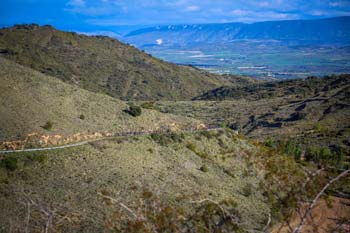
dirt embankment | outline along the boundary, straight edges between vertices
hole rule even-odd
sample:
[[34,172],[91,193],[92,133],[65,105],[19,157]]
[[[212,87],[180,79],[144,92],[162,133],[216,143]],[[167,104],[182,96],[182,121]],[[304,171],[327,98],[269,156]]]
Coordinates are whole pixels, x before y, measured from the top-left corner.
[[0,150],[16,150],[28,148],[37,148],[53,146],[63,145],[102,138],[116,136],[124,136],[136,134],[145,134],[158,133],[170,131],[176,132],[177,131],[185,131],[192,130],[196,131],[209,129],[205,124],[198,124],[190,128],[183,128],[179,127],[176,123],[170,123],[167,127],[163,128],[158,127],[154,129],[140,129],[139,131],[129,132],[120,132],[116,133],[106,132],[98,132],[90,133],[86,132],[73,134],[74,135],[64,136],[57,134],[49,135],[45,135],[34,133],[28,134],[24,140],[6,141],[0,142]]
[[100,138],[105,137],[109,137],[113,135],[112,133],[104,132],[100,133],[96,132],[97,133],[78,133],[73,135],[67,136],[63,136],[58,134],[54,135],[41,135],[37,133],[33,133],[28,135],[24,140],[8,141],[0,142],[0,150],[15,150],[27,148],[44,147],[62,145],[78,142]]
[[[312,210],[306,222],[306,223],[302,229],[302,233],[315,233],[338,232],[350,232],[350,200],[336,197],[332,197],[328,200],[319,200],[315,207]],[[290,227],[293,229],[300,223],[300,214],[296,211],[291,215],[293,216],[289,219],[290,228],[287,223],[279,224],[273,227],[271,231],[273,233],[286,233],[291,232]],[[303,213],[307,207],[307,204],[301,209],[301,213]]]

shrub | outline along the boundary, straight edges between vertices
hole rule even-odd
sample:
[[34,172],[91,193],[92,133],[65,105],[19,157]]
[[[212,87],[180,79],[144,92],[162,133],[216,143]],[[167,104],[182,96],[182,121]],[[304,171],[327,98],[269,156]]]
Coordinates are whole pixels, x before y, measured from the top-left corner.
[[318,164],[329,165],[333,165],[338,167],[342,167],[344,164],[343,165],[344,159],[344,155],[342,151],[337,151],[333,152],[328,148],[321,148],[313,147],[314,146],[307,148],[305,155],[305,157],[306,161],[310,161],[314,162]]
[[151,136],[152,140],[156,142],[162,146],[166,146],[167,144],[171,143],[171,139],[168,137],[167,136],[156,133],[153,133],[149,136]]
[[163,146],[167,145],[174,142],[177,143],[179,143],[183,141],[184,135],[182,134],[178,134],[174,132],[170,132],[172,133],[164,134],[152,133],[150,136],[152,140]]
[[206,173],[207,172],[209,171],[208,167],[205,165],[201,166],[200,169],[201,171]]
[[318,162],[319,160],[319,149],[313,146],[312,146],[308,148],[307,149],[305,153],[305,160],[307,161],[311,161]]
[[142,103],[141,106],[142,108],[149,109],[154,109],[155,108],[154,103],[155,102],[144,102],[146,103]]
[[284,144],[283,149],[284,153],[286,153],[288,155],[293,156],[295,160],[300,160],[301,154],[301,149],[299,145],[293,142],[289,141],[288,142]]
[[195,153],[198,153],[196,152],[196,148],[195,144],[191,143],[188,143],[186,147],[190,150]]
[[129,105],[129,109],[125,111],[128,113],[132,116],[135,117],[140,116],[142,112],[141,107],[135,105],[131,105],[130,107]]
[[43,128],[47,130],[51,130],[53,126],[53,122],[49,121],[45,122],[47,123],[41,128]]
[[86,119],[84,118],[86,117],[82,114],[78,117],[82,120]]
[[17,162],[18,162],[17,158],[13,157],[9,157],[2,159],[0,165],[11,171],[13,171],[17,169],[18,167]]
[[208,140],[214,137],[214,136],[213,132],[209,131],[203,131],[199,133],[208,139]]
[[222,138],[218,138],[218,142],[219,146],[223,148],[227,148],[227,147],[223,139]]
[[175,133],[176,132],[172,132],[171,134],[170,132],[170,138],[171,138],[173,142],[181,143],[183,140],[183,135]]
[[264,144],[266,147],[270,147],[270,148],[274,147],[274,143],[272,138],[270,137],[269,137],[265,140]]
[[247,197],[251,195],[252,195],[253,189],[252,184],[248,183],[243,187],[242,192],[243,190],[243,195]]

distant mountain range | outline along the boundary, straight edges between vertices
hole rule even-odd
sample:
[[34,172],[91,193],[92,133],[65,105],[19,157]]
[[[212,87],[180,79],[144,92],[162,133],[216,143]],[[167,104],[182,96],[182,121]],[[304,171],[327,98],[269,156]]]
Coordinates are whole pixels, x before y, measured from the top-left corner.
[[151,45],[186,45],[204,43],[217,43],[228,42],[238,40],[275,40],[287,43],[310,44],[350,44],[350,16],[313,20],[297,20],[275,21],[261,22],[249,24],[245,23],[204,24],[178,25],[172,25],[153,27],[143,29],[135,30],[124,36],[124,40],[139,47]]

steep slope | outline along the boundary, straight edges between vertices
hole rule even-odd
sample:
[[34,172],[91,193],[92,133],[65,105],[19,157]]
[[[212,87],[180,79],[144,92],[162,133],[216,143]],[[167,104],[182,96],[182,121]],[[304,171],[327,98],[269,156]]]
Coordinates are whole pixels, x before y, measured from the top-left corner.
[[[59,31],[49,26],[40,26],[34,24],[30,25],[19,25],[9,28],[0,29],[0,54],[23,65],[55,77],[67,82],[75,84],[90,91],[106,93],[112,96],[127,99],[165,99],[169,100],[178,99],[189,99],[206,91],[230,82],[226,78],[189,67],[178,66],[158,60],[134,48],[109,37],[80,35],[73,33]],[[239,78],[238,82],[243,80]]]
[[350,44],[350,17],[336,17],[336,18],[313,20],[299,20],[277,21],[261,22],[249,24],[241,23],[209,24],[187,25],[176,25],[162,26],[142,29],[132,32],[125,36],[125,40],[140,47],[145,45],[156,44],[156,40],[161,40],[163,45],[186,45],[202,43],[218,43],[229,42],[233,40],[277,40],[286,42],[290,41],[309,44]]
[[[198,121],[172,115],[168,114],[163,114],[153,110],[143,109],[141,116],[134,117],[123,111],[129,108],[126,103],[103,94],[98,94],[81,89],[79,87],[67,84],[57,79],[17,64],[4,58],[0,58],[0,141],[23,140],[30,134],[47,135],[63,137],[61,139],[77,134],[76,139],[79,140],[78,136],[83,137],[93,136],[94,133],[101,133],[106,134],[116,132],[154,130],[162,128],[172,128],[183,127],[186,125],[196,125]],[[47,122],[52,122],[52,129],[44,129]]]

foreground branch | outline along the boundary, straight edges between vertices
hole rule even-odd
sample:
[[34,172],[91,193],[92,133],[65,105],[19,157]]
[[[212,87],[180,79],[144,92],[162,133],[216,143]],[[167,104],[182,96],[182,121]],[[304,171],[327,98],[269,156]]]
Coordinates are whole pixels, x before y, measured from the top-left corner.
[[124,204],[119,201],[118,200],[106,195],[102,194],[103,193],[98,193],[98,195],[111,201],[118,204],[128,212],[136,219],[140,218],[128,207]]
[[305,224],[306,220],[310,213],[313,208],[318,200],[324,193],[329,187],[332,184],[341,178],[346,176],[350,173],[350,169],[344,171],[336,177],[329,181],[316,196],[311,202],[301,219],[301,221],[299,225],[291,232],[294,233],[300,233],[304,224]]

